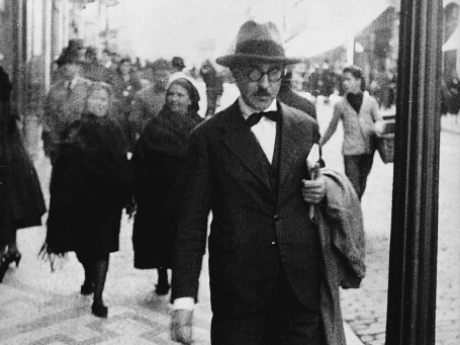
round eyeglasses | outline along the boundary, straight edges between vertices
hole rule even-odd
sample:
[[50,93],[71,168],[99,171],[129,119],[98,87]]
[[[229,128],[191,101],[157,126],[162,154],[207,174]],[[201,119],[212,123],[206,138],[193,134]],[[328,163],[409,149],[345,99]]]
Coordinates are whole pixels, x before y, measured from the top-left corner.
[[266,72],[263,71],[257,68],[254,68],[248,72],[247,76],[249,80],[253,82],[257,82],[261,80],[264,75],[267,75],[270,83],[274,83],[278,81],[282,78],[283,74],[283,69],[279,68],[275,68],[271,69]]

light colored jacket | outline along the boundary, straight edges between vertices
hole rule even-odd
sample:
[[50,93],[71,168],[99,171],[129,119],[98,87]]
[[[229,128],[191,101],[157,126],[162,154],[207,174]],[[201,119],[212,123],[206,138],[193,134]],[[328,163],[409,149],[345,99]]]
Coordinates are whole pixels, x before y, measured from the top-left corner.
[[321,206],[316,208],[315,216],[318,227],[322,253],[321,269],[322,273],[321,285],[321,312],[327,345],[346,345],[340,302],[339,287],[346,288],[359,288],[361,280],[364,278],[366,270],[365,265],[365,240],[361,206],[358,198],[350,182],[346,176],[333,170],[325,168],[321,171],[326,178],[327,192],[327,201]]
[[344,132],[344,136],[342,150],[342,155],[355,155],[370,154],[375,151],[375,130],[374,123],[383,119],[379,113],[377,100],[369,95],[364,93],[362,105],[358,114],[349,103],[345,97],[335,105],[334,110],[333,117],[329,126],[322,140],[323,144],[329,139],[336,130],[339,120],[342,120]]

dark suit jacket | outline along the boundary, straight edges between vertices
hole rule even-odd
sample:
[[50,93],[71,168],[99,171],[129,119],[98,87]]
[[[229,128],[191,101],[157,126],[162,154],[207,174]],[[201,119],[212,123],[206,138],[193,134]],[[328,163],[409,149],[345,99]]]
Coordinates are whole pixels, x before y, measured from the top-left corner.
[[200,125],[191,133],[190,176],[182,208],[173,263],[172,298],[191,297],[197,299],[199,274],[206,245],[208,213],[211,209],[213,217],[209,239],[209,268],[212,312],[233,315],[259,311],[264,308],[275,292],[279,260],[279,255],[290,284],[301,303],[308,306],[310,297],[307,290],[311,267],[318,265],[316,257],[312,258],[306,254],[315,251],[319,244],[316,230],[311,226],[308,215],[308,205],[303,201],[301,191],[301,180],[308,177],[306,158],[313,143],[319,139],[317,122],[299,111],[280,103],[282,116],[281,146],[278,197],[271,191],[269,179],[270,165],[250,128],[245,125],[237,101],[231,106]]

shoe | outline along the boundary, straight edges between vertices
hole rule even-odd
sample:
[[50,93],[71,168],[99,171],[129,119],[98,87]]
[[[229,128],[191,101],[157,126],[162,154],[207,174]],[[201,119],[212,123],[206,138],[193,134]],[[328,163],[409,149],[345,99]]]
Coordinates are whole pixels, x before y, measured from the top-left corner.
[[12,262],[15,262],[17,268],[19,265],[20,261],[22,257],[22,255],[19,251],[15,251],[13,252],[7,252],[6,255],[6,262],[8,267]]
[[85,296],[90,295],[94,292],[94,284],[92,283],[88,283],[84,282],[84,283],[81,287],[80,293]]
[[0,283],[2,283],[4,276],[9,266],[8,265],[6,260],[6,256],[4,255],[0,255]]
[[92,310],[92,314],[97,317],[103,318],[107,318],[108,314],[108,308],[102,303],[93,303],[91,308]]

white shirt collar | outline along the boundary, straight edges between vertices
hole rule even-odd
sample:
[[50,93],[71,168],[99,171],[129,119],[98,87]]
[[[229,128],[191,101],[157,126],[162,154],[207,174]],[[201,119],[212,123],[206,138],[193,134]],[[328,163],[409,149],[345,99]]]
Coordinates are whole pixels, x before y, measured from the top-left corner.
[[[239,106],[242,114],[245,119],[247,119],[251,114],[256,113],[261,111],[258,110],[253,108],[246,103],[241,96],[238,99]],[[275,98],[272,102],[263,112],[273,111],[277,111],[277,105],[276,100]]]

